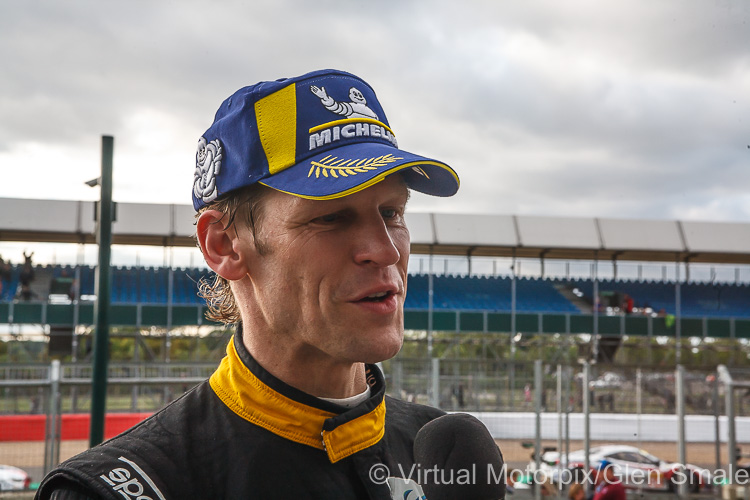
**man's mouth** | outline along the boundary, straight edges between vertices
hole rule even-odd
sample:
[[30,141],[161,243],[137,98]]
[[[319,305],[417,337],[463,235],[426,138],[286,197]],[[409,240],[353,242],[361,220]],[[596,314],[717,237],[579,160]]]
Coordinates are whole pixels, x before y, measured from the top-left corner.
[[394,294],[392,293],[394,292],[386,291],[375,293],[360,299],[360,301],[373,302],[381,302],[387,299]]

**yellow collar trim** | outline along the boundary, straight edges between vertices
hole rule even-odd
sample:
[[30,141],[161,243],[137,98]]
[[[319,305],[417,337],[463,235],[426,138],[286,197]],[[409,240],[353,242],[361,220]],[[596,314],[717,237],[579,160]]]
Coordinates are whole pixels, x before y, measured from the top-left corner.
[[377,443],[383,438],[385,431],[385,398],[373,411],[337,427],[331,431],[323,431],[322,436],[330,461],[334,463],[361,450],[365,449]]
[[277,435],[295,442],[326,451],[330,461],[334,463],[375,444],[385,435],[385,399],[371,412],[339,425],[331,431],[322,431],[325,421],[338,415],[300,403],[277,392],[257,378],[240,359],[235,347],[233,338],[227,346],[227,354],[209,380],[211,387],[224,404],[240,417]]

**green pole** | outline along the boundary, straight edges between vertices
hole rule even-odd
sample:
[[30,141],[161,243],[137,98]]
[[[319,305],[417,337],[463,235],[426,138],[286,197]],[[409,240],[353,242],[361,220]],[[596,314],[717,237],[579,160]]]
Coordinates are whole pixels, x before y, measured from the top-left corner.
[[110,263],[112,236],[112,218],[113,214],[112,195],[113,147],[114,140],[113,136],[102,136],[102,153],[100,185],[101,189],[100,200],[97,209],[97,224],[98,264],[95,275],[95,292],[97,297],[94,308],[94,319],[95,329],[94,333],[93,354],[92,393],[89,446],[94,447],[103,441],[105,416],[109,349],[109,319],[111,294],[110,279]]

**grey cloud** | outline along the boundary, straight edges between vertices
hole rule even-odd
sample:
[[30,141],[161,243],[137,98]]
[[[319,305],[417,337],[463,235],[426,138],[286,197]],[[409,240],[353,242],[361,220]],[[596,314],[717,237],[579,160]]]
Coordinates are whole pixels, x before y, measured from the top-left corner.
[[208,126],[219,103],[239,87],[264,79],[291,76],[322,67],[335,67],[358,73],[374,85],[403,147],[455,165],[463,179],[462,191],[452,201],[416,197],[411,207],[444,211],[614,216],[673,217],[680,212],[696,218],[704,211],[725,219],[745,219],[750,209],[743,195],[750,185],[750,94],[746,91],[750,76],[750,4],[736,0],[687,4],[645,0],[603,4],[594,0],[525,2],[453,1],[380,3],[335,1],[221,2],[47,2],[7,2],[0,23],[0,50],[5,72],[0,82],[0,154],[24,143],[80,145],[103,133],[123,134],[135,112],[149,109],[170,116],[195,138]]

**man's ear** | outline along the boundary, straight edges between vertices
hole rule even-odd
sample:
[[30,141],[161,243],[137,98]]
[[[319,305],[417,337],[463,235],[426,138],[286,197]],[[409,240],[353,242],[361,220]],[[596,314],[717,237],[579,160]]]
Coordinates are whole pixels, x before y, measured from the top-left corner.
[[228,280],[238,280],[244,278],[247,272],[244,257],[239,251],[239,245],[234,246],[238,236],[233,227],[225,229],[224,222],[225,214],[216,210],[206,210],[199,217],[197,223],[197,238],[205,260],[209,267],[220,276]]

